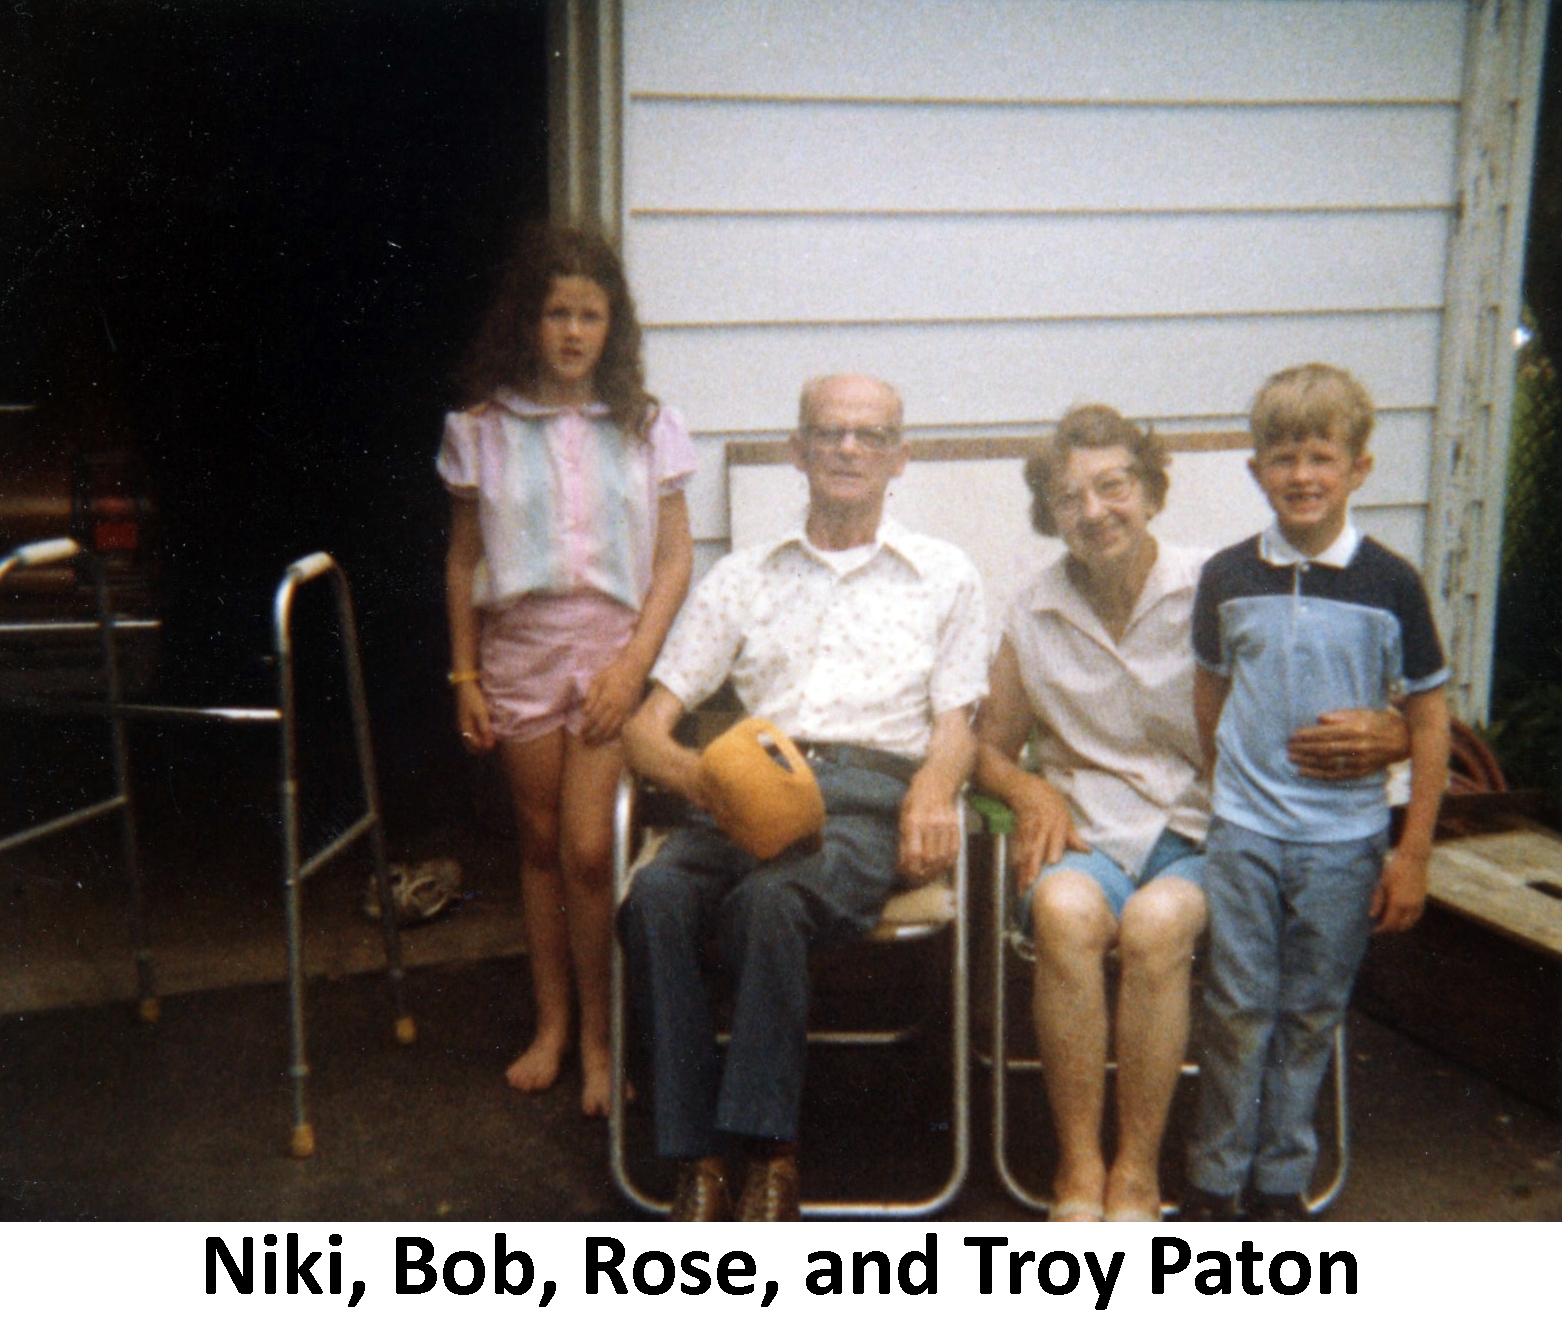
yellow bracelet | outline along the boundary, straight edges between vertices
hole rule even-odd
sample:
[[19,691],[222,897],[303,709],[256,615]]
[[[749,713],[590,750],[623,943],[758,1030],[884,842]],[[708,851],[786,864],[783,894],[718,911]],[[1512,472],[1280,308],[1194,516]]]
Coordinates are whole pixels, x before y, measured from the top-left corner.
[[447,674],[447,681],[453,686],[480,679],[480,670],[466,670],[452,671]]

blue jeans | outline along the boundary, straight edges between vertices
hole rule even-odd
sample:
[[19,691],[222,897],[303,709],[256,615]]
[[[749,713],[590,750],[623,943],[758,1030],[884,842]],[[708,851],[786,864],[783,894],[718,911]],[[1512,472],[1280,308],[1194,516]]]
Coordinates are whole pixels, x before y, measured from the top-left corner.
[[1082,873],[1096,882],[1116,919],[1121,921],[1125,906],[1139,888],[1163,876],[1179,877],[1202,887],[1204,864],[1200,844],[1166,828],[1160,833],[1138,877],[1130,876],[1121,866],[1100,850],[1066,851],[1057,864],[1042,867],[1021,900],[1019,924],[1023,932],[1031,936],[1031,902],[1035,890],[1046,877],[1062,872]]
[[1312,1121],[1318,1092],[1370,933],[1369,909],[1387,847],[1386,832],[1348,842],[1300,843],[1276,840],[1216,818],[1205,843],[1205,886],[1210,916],[1210,949],[1204,980],[1200,1087],[1189,1157],[1188,1179],[1202,1191],[1233,1196],[1248,1186],[1265,1195],[1306,1194],[1318,1150]]
[[[793,849],[765,863],[738,847],[703,818],[673,833],[655,859],[638,874],[617,918],[639,1025],[647,1037],[653,1082],[656,1147],[662,1157],[687,1159],[718,1153],[722,1135],[793,1141],[797,1134],[806,1055],[810,953],[857,938],[871,929],[897,882],[898,814],[906,783],[878,772],[824,764],[815,767],[827,812],[822,847],[809,852]],[[724,1060],[719,1052],[701,968],[704,948],[712,937],[734,984],[731,1036]]]

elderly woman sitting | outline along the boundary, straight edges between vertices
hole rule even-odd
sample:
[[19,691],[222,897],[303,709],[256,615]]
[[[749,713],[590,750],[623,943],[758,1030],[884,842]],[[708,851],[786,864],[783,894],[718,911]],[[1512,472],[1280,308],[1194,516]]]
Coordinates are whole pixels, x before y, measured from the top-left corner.
[[[1055,1220],[1152,1220],[1160,1218],[1159,1149],[1187,1041],[1191,958],[1206,919],[1199,850],[1208,822],[1208,790],[1193,722],[1190,614],[1204,554],[1159,543],[1148,528],[1168,489],[1167,457],[1156,438],[1103,405],[1074,408],[1025,469],[1036,530],[1062,538],[1067,554],[1044,568],[1015,595],[979,722],[978,783],[1007,802],[1016,815],[1016,880],[1037,954],[1032,1007],[1059,1149],[1051,1212]],[[1385,765],[1407,753],[1403,723],[1393,713],[1328,713],[1291,740],[1292,761],[1306,774],[1335,779]],[[1121,964],[1116,1013],[1117,1145],[1109,1170],[1103,1153],[1102,1125],[1109,1029],[1104,958],[1114,948]],[[1040,774],[1025,771],[1016,760],[1034,727]]]

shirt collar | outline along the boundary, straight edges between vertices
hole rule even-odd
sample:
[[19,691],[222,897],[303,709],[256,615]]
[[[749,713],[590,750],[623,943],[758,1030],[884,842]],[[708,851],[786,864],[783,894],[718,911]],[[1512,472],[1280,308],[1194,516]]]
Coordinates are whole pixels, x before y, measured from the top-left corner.
[[[906,562],[921,577],[926,573],[914,535],[896,520],[886,516],[881,519],[872,545],[878,550],[887,550]],[[809,545],[804,526],[798,526],[772,543],[765,553],[765,560],[770,558],[786,547],[795,546],[807,554]]]
[[[1051,566],[1052,572],[1040,574],[1034,581],[1028,600],[1029,609],[1036,615],[1054,612],[1076,622],[1094,627],[1099,625],[1099,619],[1089,602],[1076,586],[1068,571],[1065,551]],[[1177,567],[1187,559],[1178,551],[1157,538],[1157,554],[1129,619],[1138,618],[1167,596],[1189,587],[1188,571]]]
[[510,412],[522,418],[549,418],[574,413],[590,417],[600,417],[608,415],[609,409],[605,403],[595,401],[583,406],[544,406],[507,388],[495,392],[493,398],[495,402]]
[[1335,540],[1321,553],[1309,556],[1296,549],[1283,535],[1277,521],[1261,532],[1258,549],[1259,557],[1268,564],[1280,567],[1288,567],[1305,563],[1317,564],[1340,569],[1348,566],[1361,541],[1361,534],[1349,519]]

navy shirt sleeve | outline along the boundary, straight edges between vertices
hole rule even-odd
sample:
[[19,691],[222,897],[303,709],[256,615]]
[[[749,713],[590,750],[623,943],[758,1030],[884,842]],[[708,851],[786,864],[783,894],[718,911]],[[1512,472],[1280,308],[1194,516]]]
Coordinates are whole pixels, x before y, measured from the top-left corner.
[[1224,676],[1231,672],[1223,643],[1221,628],[1221,607],[1235,592],[1234,586],[1242,577],[1240,571],[1245,557],[1256,554],[1256,539],[1250,539],[1216,553],[1203,565],[1196,590],[1192,616],[1192,645],[1195,659],[1200,666]]
[[1446,661],[1422,580],[1412,567],[1405,565],[1398,606],[1402,639],[1402,668],[1407,690],[1413,692],[1435,687],[1447,680]]
[[1225,673],[1222,662],[1219,633],[1218,609],[1215,603],[1216,591],[1212,581],[1211,566],[1207,563],[1201,572],[1195,596],[1192,618],[1192,643],[1195,659],[1203,667]]

